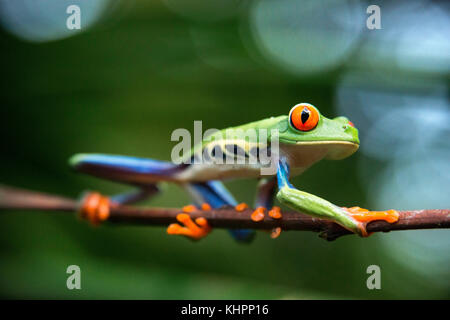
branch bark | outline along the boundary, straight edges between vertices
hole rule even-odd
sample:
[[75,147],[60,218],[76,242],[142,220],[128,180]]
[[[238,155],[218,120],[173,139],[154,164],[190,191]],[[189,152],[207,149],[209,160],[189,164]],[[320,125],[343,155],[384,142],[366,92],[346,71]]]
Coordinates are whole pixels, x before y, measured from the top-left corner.
[[[252,221],[250,217],[253,210],[249,209],[239,212],[232,207],[224,207],[207,211],[196,210],[190,214],[192,218],[203,217],[207,219],[210,225],[214,228],[239,229],[262,229],[269,230],[280,226],[284,230],[310,231],[320,233],[321,237],[330,241],[352,233],[344,228],[330,221],[312,217],[303,213],[289,211],[283,212],[281,219],[274,219],[266,215],[265,219],[259,222]],[[0,209],[7,210],[34,210],[47,211],[78,212],[78,201],[58,196],[3,186],[0,186]],[[429,210],[399,211],[400,217],[396,223],[391,224],[384,221],[372,221],[367,226],[367,232],[384,232],[404,230],[450,228],[450,209],[436,209]],[[111,207],[108,222],[115,224],[160,225],[166,226],[177,221],[176,216],[181,212],[181,208],[147,208],[127,206]]]

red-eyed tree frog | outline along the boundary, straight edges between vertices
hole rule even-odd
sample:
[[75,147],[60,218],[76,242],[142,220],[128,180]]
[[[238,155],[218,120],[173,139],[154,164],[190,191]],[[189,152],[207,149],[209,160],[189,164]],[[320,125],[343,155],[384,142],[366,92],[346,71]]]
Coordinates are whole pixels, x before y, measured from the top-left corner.
[[[241,126],[222,130],[215,135],[215,139],[205,139],[193,148],[181,161],[171,162],[123,156],[100,154],[77,154],[70,159],[70,163],[76,170],[96,176],[136,186],[138,190],[130,193],[107,197],[95,192],[88,193],[82,200],[80,213],[92,222],[97,223],[108,218],[110,206],[116,204],[130,204],[152,196],[158,192],[158,184],[162,182],[172,182],[186,189],[192,198],[195,205],[205,210],[226,205],[234,205],[237,211],[241,211],[248,206],[237,202],[220,181],[229,179],[244,178],[260,178],[252,220],[259,221],[263,219],[266,212],[274,219],[283,219],[279,207],[272,207],[273,195],[282,203],[293,209],[316,217],[330,220],[363,237],[368,236],[365,226],[369,221],[382,220],[392,223],[398,220],[398,212],[394,210],[382,211],[371,211],[357,207],[348,208],[335,205],[319,197],[297,189],[289,182],[289,178],[300,174],[315,163],[323,159],[337,160],[345,158],[357,151],[359,144],[358,131],[350,121],[344,117],[329,119],[320,114],[317,108],[307,103],[299,103],[290,110],[289,114],[257,121]],[[191,206],[185,206],[177,218],[180,224],[171,224],[167,230],[168,234],[182,235],[194,239],[199,239],[208,235],[211,230],[206,219],[198,217],[194,222],[188,214],[195,207]],[[253,230],[229,230],[234,238],[240,241],[250,241],[254,234]],[[249,139],[247,135],[241,138],[234,136],[230,138],[225,133],[231,130],[242,132],[255,132],[256,140]],[[262,154],[276,160],[275,170],[264,173],[262,169],[267,169],[268,162],[263,160]],[[272,234],[275,238],[281,230],[272,230]],[[278,140],[273,140],[275,131]],[[269,134],[263,135],[264,130]]]

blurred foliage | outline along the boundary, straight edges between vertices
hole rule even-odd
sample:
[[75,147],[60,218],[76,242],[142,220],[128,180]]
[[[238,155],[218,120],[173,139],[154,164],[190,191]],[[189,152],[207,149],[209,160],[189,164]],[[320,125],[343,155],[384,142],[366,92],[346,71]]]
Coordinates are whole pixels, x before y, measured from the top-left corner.
[[[304,77],[293,77],[265,64],[263,59],[250,51],[251,44],[241,44],[239,21],[234,17],[214,22],[192,22],[171,12],[162,2],[139,3],[119,6],[112,16],[86,32],[64,40],[38,44],[23,42],[4,32],[0,33],[2,82],[0,115],[2,143],[0,183],[74,197],[86,189],[97,190],[109,195],[124,191],[129,187],[77,174],[68,169],[67,158],[78,152],[114,153],[168,160],[174,143],[170,141],[171,132],[178,127],[192,129],[194,120],[202,120],[204,128],[222,128],[287,113],[292,105],[301,101],[313,103],[328,117],[338,116],[333,109],[334,91],[341,69]],[[389,235],[377,234],[366,240],[351,236],[329,243],[318,238],[316,234],[303,232],[285,232],[275,241],[262,231],[251,245],[236,244],[224,230],[216,230],[205,240],[194,243],[183,238],[166,236],[164,227],[91,227],[69,215],[43,212],[8,212],[0,214],[0,295],[4,298],[62,298],[202,299],[429,298],[447,298],[449,286],[423,281],[410,269],[393,261],[379,240]],[[364,185],[357,178],[355,166],[360,154],[343,161],[320,163],[292,182],[302,188],[340,205],[367,205]],[[175,186],[168,186],[166,192],[142,205],[177,207],[188,204],[189,198]],[[252,202],[256,181],[226,182],[239,201]],[[366,286],[366,267],[376,263],[382,268],[382,290],[369,291]],[[80,265],[82,274],[82,290],[69,291],[66,287],[66,267],[72,264]],[[204,60],[198,52],[199,45],[209,58]]]

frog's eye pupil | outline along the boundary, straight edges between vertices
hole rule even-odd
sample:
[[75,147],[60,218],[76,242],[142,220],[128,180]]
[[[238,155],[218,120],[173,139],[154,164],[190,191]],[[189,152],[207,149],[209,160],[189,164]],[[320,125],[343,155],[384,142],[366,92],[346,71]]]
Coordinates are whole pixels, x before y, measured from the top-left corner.
[[301,116],[301,120],[303,124],[305,124],[309,118],[310,114],[310,111],[305,107],[302,111]]

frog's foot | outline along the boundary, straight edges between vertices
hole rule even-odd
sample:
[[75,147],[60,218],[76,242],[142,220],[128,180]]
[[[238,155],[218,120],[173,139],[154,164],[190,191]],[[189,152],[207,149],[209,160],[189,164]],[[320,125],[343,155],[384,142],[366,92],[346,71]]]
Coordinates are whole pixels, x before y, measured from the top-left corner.
[[[192,205],[187,206],[183,207],[183,213],[179,213],[176,218],[184,227],[176,223],[170,225],[167,229],[167,233],[173,235],[182,235],[192,239],[197,240],[207,236],[211,232],[211,228],[208,223],[206,219],[202,217],[196,218],[194,222],[188,213],[189,213],[194,211],[198,209]],[[212,209],[208,204],[202,204],[202,210],[205,211]]]
[[195,223],[187,213],[179,213],[176,218],[180,223],[184,225],[184,227],[176,223],[170,225],[167,229],[167,233],[173,235],[182,235],[195,240],[198,240],[206,236],[210,233],[211,229],[208,224],[206,219],[202,217],[196,218]]
[[396,210],[378,211],[371,211],[358,207],[353,207],[349,208],[343,207],[343,209],[347,211],[351,217],[357,221],[360,225],[361,234],[364,238],[370,235],[366,229],[367,224],[372,221],[379,220],[383,220],[389,223],[393,223],[397,222],[399,218],[399,214]]
[[282,217],[281,211],[280,207],[274,206],[268,213],[270,217],[272,217],[274,219],[281,219]]
[[263,207],[259,207],[255,209],[251,215],[251,220],[255,221],[253,222],[258,222],[263,220],[265,216],[265,210],[267,210]]
[[98,225],[103,221],[107,220],[110,214],[110,207],[114,204],[108,197],[104,196],[97,192],[88,192],[83,196],[79,210],[80,217],[89,221],[93,225]]

